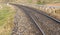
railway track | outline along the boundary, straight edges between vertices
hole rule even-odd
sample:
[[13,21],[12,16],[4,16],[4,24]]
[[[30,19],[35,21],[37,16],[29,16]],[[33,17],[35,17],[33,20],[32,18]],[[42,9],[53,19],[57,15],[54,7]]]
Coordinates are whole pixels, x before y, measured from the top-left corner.
[[[60,29],[59,31],[60,25],[60,23],[59,25],[60,21],[54,18],[49,16],[49,15],[46,14],[41,11],[28,7],[20,5],[14,4],[12,4],[18,7],[24,11],[30,18],[32,22],[35,22],[33,23],[40,32],[41,33],[43,33],[40,35],[58,35],[56,34],[60,35],[60,31],[59,33]],[[58,32],[58,33],[57,34],[57,32]]]

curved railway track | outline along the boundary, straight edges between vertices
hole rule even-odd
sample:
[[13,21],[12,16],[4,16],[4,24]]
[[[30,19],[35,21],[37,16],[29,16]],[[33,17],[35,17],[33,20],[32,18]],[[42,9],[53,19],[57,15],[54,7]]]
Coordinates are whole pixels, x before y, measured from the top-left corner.
[[[58,35],[56,34],[60,35],[60,31],[59,33],[60,30],[56,29],[59,27],[60,29],[60,21],[50,16],[43,12],[30,7],[25,6],[16,4],[11,4],[18,7],[23,10],[26,14],[27,15],[28,15],[31,20],[31,22],[35,22],[32,24],[34,24],[39,31],[40,31],[41,35]],[[16,27],[16,31],[14,27],[14,29],[15,33],[17,31],[18,27],[16,26]],[[14,23],[16,24],[17,26],[17,24],[19,20],[16,22]],[[17,13],[16,15],[18,15]],[[17,18],[16,17],[16,19],[17,19]],[[57,34],[57,32],[58,32],[58,33]]]

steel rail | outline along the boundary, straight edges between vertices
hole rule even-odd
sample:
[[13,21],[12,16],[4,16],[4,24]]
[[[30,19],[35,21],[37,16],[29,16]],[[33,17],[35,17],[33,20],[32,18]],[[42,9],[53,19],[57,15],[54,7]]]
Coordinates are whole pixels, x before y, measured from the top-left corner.
[[[40,12],[37,10],[36,9],[25,6],[20,5],[16,4],[12,4],[20,8],[20,9],[24,9],[22,10],[34,21],[31,21],[36,23],[34,23],[37,27],[42,33],[44,35],[46,34],[44,32],[39,25],[39,23],[35,15],[31,14],[34,12],[31,12],[34,11],[35,12],[42,15],[43,16],[44,16],[52,20],[54,21],[52,22],[59,23],[60,23],[60,20],[58,20],[52,17],[41,11]],[[28,10],[30,9],[31,10],[33,10],[31,11]],[[26,9],[27,9],[27,10],[26,11]]]

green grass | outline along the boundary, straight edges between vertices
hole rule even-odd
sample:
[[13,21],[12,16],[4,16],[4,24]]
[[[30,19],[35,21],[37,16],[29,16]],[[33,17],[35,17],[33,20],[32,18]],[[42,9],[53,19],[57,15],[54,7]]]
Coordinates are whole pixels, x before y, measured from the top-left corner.
[[[8,35],[8,32],[10,34],[13,26],[13,22],[14,18],[15,10],[5,4],[0,4],[2,7],[1,9],[0,7],[0,31],[1,31],[3,32],[0,32],[0,35]],[[5,30],[3,30],[3,29],[4,29]]]
[[3,25],[5,20],[6,20],[7,16],[11,14],[9,14],[10,12],[9,11],[9,7],[2,7],[4,8],[0,9],[0,26],[2,26]]
[[40,1],[37,1],[37,4],[44,4]]
[[28,0],[29,3],[32,3],[32,0]]

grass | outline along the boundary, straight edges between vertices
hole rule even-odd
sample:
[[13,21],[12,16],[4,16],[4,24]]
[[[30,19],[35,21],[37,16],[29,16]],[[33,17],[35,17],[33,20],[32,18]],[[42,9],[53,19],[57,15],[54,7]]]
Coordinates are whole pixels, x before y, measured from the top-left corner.
[[12,7],[8,6],[5,4],[1,4],[2,8],[0,10],[0,35],[10,35],[11,32],[14,25],[13,23],[15,11]]
[[38,0],[37,3],[38,4],[43,4],[54,3],[60,3],[60,0]]
[[28,0],[29,3],[32,3],[32,0]]

